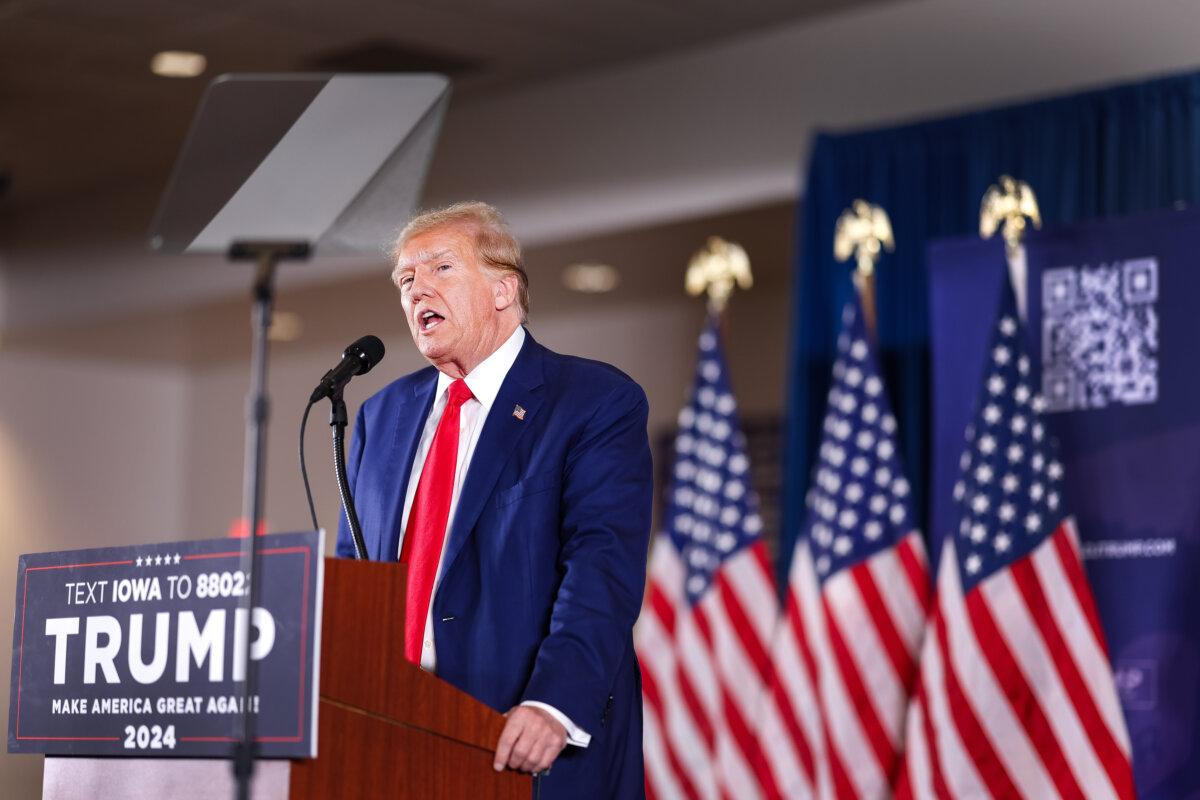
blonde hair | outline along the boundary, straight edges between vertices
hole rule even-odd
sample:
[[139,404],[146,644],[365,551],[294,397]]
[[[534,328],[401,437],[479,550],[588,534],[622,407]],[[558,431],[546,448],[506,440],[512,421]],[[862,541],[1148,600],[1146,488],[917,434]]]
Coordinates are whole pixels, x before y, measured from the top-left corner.
[[[528,277],[522,261],[521,248],[500,211],[485,202],[471,201],[455,203],[444,207],[423,212],[409,221],[396,238],[390,254],[394,263],[408,241],[415,236],[446,225],[463,225],[473,227],[477,255],[488,266],[498,271],[515,273],[518,278],[517,301],[521,312],[522,322],[526,321],[529,305]],[[398,266],[392,273],[393,284],[398,280]]]

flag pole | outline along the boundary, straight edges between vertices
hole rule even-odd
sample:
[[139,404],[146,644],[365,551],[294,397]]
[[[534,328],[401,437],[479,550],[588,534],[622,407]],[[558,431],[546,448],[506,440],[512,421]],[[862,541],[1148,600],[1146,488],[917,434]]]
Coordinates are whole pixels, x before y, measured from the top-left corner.
[[1028,183],[1003,174],[996,184],[991,185],[982,198],[980,209],[980,234],[983,239],[990,239],[999,229],[1005,242],[1006,254],[1009,275],[1017,302],[1019,316],[1023,319],[1027,318],[1026,310],[1027,294],[1026,290],[1027,268],[1026,251],[1022,240],[1028,229],[1027,218],[1036,230],[1041,228],[1041,217],[1036,195]]
[[875,266],[884,249],[890,252],[894,251],[894,240],[890,219],[883,208],[858,198],[837,220],[834,241],[834,257],[841,262],[847,262],[853,254],[856,264],[852,279],[859,296],[866,330],[872,338],[876,338],[876,299]]

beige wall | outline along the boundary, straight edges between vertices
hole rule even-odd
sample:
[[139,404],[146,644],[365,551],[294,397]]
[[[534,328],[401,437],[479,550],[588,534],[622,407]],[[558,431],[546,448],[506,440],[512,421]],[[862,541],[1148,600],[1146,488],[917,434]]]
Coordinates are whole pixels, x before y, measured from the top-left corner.
[[[188,399],[182,369],[137,367],[129,364],[0,354],[0,616],[7,634],[0,637],[0,668],[7,672],[12,657],[7,622],[14,618],[16,558],[22,553],[168,540],[181,536],[185,427]],[[41,757],[0,754],[0,795],[12,798],[40,797]],[[0,715],[7,722],[9,692],[0,693]]]

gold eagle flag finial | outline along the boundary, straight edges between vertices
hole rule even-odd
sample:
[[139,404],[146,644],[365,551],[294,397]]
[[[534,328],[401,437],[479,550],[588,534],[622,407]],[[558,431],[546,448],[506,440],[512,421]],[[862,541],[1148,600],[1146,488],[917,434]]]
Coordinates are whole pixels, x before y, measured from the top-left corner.
[[894,251],[895,244],[890,218],[883,208],[858,198],[841,214],[836,223],[834,238],[834,256],[838,261],[847,262],[854,255],[856,264],[852,277],[859,294],[865,325],[869,332],[874,335],[876,317],[874,276],[876,263],[885,249],[889,252]]
[[834,239],[834,255],[841,263],[846,261],[855,255],[857,275],[871,276],[882,250],[893,251],[895,246],[890,219],[885,210],[862,199],[857,199],[837,220]]
[[692,297],[707,293],[709,309],[714,313],[720,314],[724,309],[735,285],[743,289],[749,289],[753,284],[749,259],[743,247],[716,236],[710,236],[703,248],[693,255],[688,266],[685,279],[686,290]]
[[1027,183],[1003,174],[997,183],[989,187],[982,200],[980,210],[980,236],[988,240],[1001,229],[1010,260],[1015,255],[1025,232],[1028,219],[1036,230],[1041,228],[1041,219],[1036,195]]

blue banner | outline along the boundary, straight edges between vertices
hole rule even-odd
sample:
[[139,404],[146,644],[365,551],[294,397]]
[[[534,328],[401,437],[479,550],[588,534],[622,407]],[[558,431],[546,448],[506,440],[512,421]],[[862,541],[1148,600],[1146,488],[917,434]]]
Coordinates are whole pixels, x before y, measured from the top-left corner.
[[250,700],[259,752],[264,757],[312,758],[316,751],[316,671],[323,557],[322,532],[260,536],[257,603],[250,613],[237,607],[250,590],[250,576],[240,570],[239,541],[223,539],[24,555],[19,558],[15,611],[8,748],[11,753],[192,757],[229,755],[238,735],[243,700],[246,630],[252,633],[248,655],[257,670],[258,688]]
[[[1193,796],[1200,788],[1200,617],[1200,428],[1200,212],[1165,211],[1027,235],[1027,327],[1053,433],[1060,438],[1066,475],[1065,506],[1077,519],[1086,567],[1101,614],[1133,748],[1133,763],[1139,795],[1150,800]],[[985,362],[988,337],[1007,272],[1003,243],[973,238],[937,242],[929,247],[934,437],[930,519],[934,551],[954,524],[953,490],[965,429],[970,419]]]

